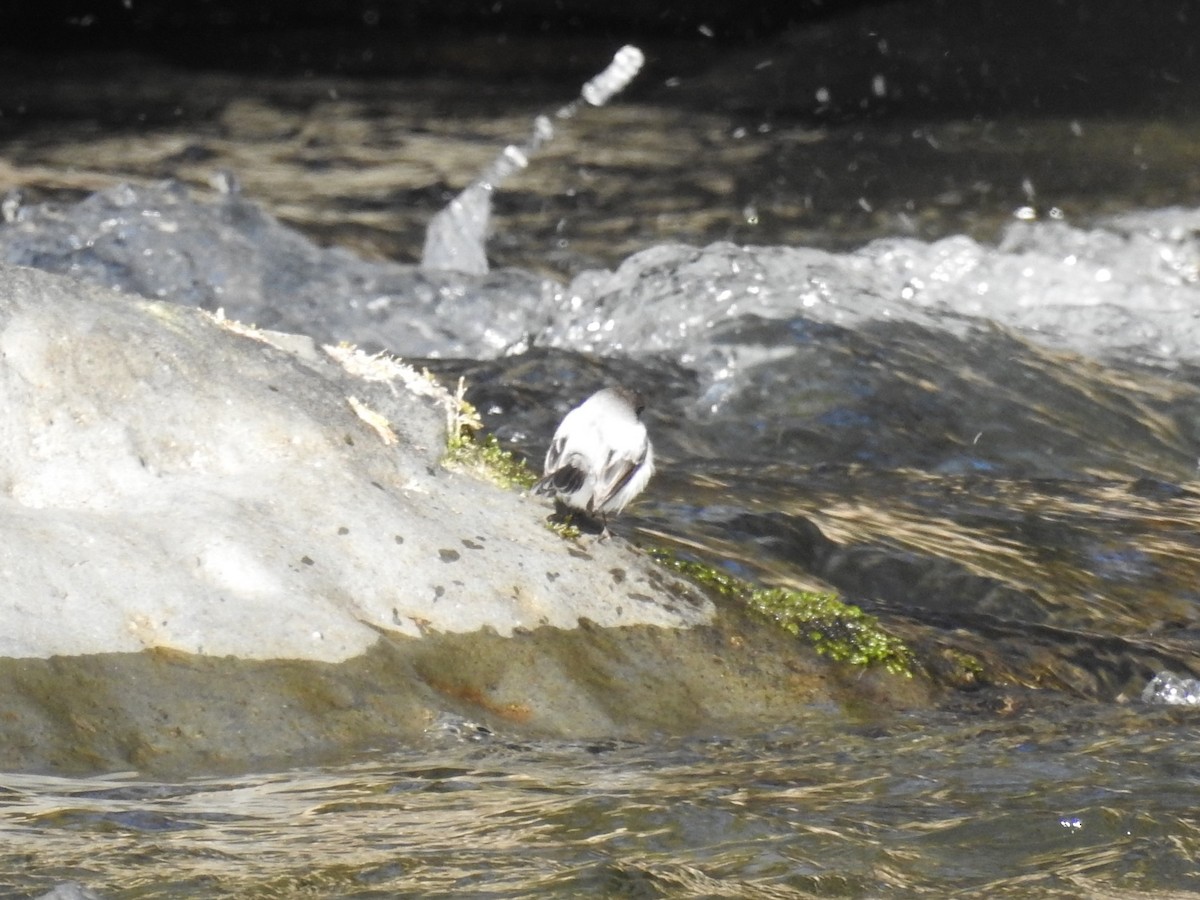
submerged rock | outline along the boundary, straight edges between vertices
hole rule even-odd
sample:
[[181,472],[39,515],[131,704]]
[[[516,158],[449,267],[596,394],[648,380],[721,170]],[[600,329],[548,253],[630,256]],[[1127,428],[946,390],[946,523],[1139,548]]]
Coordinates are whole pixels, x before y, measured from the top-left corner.
[[557,285],[515,269],[483,276],[425,270],[413,266],[362,260],[342,249],[321,247],[273,218],[258,205],[235,191],[205,200],[195,198],[177,181],[150,186],[115,185],[65,209],[52,205],[21,208],[12,222],[0,226],[0,262],[29,266],[145,297],[227,312],[233,318],[267,328],[305,334],[322,341],[348,341],[411,357],[494,355],[526,339],[532,323],[543,323]]
[[447,708],[535,733],[588,736],[733,725],[797,715],[813,700],[828,701],[837,689],[825,665],[795,661],[795,647],[761,657],[753,625],[722,620],[704,595],[619,542],[575,544],[543,527],[544,505],[442,465],[453,398],[411,369],[386,358],[315,345],[310,339],[248,329],[193,308],[134,299],[41,272],[0,266],[0,389],[6,414],[0,434],[0,567],[7,594],[0,616],[0,765],[7,769],[222,768],[267,760],[292,761],[415,735]]

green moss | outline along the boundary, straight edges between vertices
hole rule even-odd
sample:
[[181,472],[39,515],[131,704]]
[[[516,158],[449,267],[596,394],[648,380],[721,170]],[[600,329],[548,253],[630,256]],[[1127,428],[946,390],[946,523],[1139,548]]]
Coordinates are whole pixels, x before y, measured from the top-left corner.
[[985,673],[985,667],[979,658],[967,652],[947,647],[943,652],[943,656],[954,663],[957,670],[961,672],[963,676],[973,679],[981,678]]
[[855,606],[842,602],[834,594],[797,591],[781,588],[753,589],[748,599],[748,606],[756,612],[771,619],[788,632],[808,640],[817,651],[834,659],[856,665],[883,665],[889,672],[911,676],[913,659],[911,653],[902,641],[883,630],[876,619]]
[[564,539],[573,540],[580,538],[582,534],[580,528],[569,521],[558,521],[551,519],[546,522],[546,527]]
[[443,460],[444,464],[470,470],[505,488],[530,488],[537,480],[536,474],[510,452],[502,447],[494,435],[480,435],[483,424],[476,408],[465,399],[465,383],[461,378],[453,398],[454,407],[449,415],[447,449]]
[[663,566],[686,576],[720,595],[744,604],[746,608],[810,644],[818,653],[839,661],[861,666],[880,665],[893,674],[912,676],[915,657],[903,641],[883,629],[877,619],[856,606],[840,601],[835,594],[793,590],[777,587],[756,587],[711,566],[679,559],[669,552],[657,551],[652,554]]
[[961,690],[965,690],[975,688],[990,681],[984,662],[969,652],[953,647],[942,647],[926,659],[940,680]]
[[502,447],[493,434],[480,437],[466,436],[450,440],[444,462],[449,465],[453,465],[476,472],[501,487],[529,489],[536,482],[537,476],[519,459]]

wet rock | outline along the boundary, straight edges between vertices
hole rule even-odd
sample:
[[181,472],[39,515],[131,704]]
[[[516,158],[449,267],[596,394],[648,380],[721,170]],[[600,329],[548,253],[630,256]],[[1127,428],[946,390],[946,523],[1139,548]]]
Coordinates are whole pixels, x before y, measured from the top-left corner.
[[147,186],[117,184],[65,209],[52,205],[22,208],[0,232],[0,261],[54,272],[144,297],[203,307],[265,328],[306,334],[320,341],[348,341],[408,356],[490,356],[526,339],[532,323],[542,324],[557,285],[517,269],[481,276],[422,270],[412,266],[359,259],[342,249],[321,247],[273,218],[261,206],[233,189],[215,199],[198,199],[176,181]]
[[[416,736],[445,708],[540,733],[597,736],[655,725],[670,730],[751,712],[793,710],[829,695],[823,666],[805,687],[749,653],[718,660],[738,626],[716,624],[711,601],[619,542],[567,541],[543,526],[544,504],[442,465],[451,397],[423,377],[392,360],[316,345],[307,338],[256,331],[180,305],[137,300],[33,270],[5,267],[0,268],[0,392],[6,412],[0,436],[0,569],[7,595],[0,617],[0,766],[11,769],[226,769],[253,762],[298,760]],[[768,691],[773,702],[746,702]]]

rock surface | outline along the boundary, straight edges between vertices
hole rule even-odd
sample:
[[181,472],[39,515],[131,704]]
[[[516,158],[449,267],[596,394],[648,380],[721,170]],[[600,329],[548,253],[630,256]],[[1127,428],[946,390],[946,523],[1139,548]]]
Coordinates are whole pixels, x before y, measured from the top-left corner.
[[15,616],[0,633],[0,653],[13,658],[166,648],[195,654],[340,661],[367,650],[382,629],[415,636],[424,632],[573,626],[582,615],[604,626],[648,624],[676,627],[708,620],[712,611],[702,601],[663,606],[646,568],[612,546],[579,552],[541,525],[544,505],[441,468],[449,396],[409,370],[406,388],[401,365],[342,351],[345,367],[307,340],[244,330],[244,335],[198,310],[133,300],[26,270],[4,268],[0,313],[0,370],[6,407],[0,467],[6,535],[0,557]]
[[247,329],[200,310],[131,298],[34,270],[0,266],[0,572],[7,592],[0,614],[0,767],[65,770],[166,766],[189,771],[301,758],[415,736],[448,711],[542,734],[594,736],[784,718],[831,694],[814,659],[805,664],[819,681],[798,685],[794,646],[763,659],[744,638],[749,623],[722,622],[709,600],[619,542],[566,541],[543,526],[546,505],[442,465],[450,396],[401,363],[340,348],[319,348],[306,338]]

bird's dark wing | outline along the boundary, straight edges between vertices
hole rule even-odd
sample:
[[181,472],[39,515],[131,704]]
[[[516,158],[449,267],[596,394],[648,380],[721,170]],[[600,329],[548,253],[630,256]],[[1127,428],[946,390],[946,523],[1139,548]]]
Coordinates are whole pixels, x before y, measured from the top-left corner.
[[546,475],[535,484],[534,489],[535,493],[558,493],[569,494],[578,491],[583,485],[586,477],[583,470],[571,464],[567,464]]
[[644,461],[644,454],[635,461],[628,458],[614,459],[614,454],[610,452],[604,468],[597,479],[594,504],[596,508],[602,509],[627,483]]
[[587,475],[579,464],[581,460],[576,453],[563,460],[564,439],[558,439],[553,442],[547,454],[544,476],[534,486],[535,493],[558,493],[569,494],[579,490],[583,485]]

